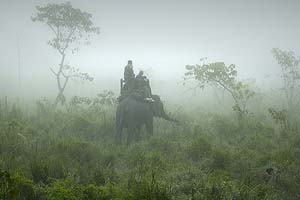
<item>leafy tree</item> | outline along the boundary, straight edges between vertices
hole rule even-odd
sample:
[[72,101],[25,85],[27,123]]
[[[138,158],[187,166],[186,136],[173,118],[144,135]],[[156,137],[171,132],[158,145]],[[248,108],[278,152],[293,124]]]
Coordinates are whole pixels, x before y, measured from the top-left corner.
[[285,96],[287,104],[287,109],[290,114],[293,112],[298,105],[299,107],[300,99],[299,91],[300,87],[300,57],[296,59],[294,52],[290,51],[284,51],[277,48],[273,48],[272,51],[271,51],[274,57],[277,61],[281,68],[281,75],[283,79],[283,89]]
[[288,119],[288,114],[287,110],[283,109],[285,110],[278,110],[280,111],[273,109],[275,108],[269,108],[268,110],[271,116],[275,121],[276,124],[279,124],[281,129],[282,133],[286,133],[290,131],[291,130],[290,123]]
[[204,88],[209,85],[217,86],[222,88],[230,94],[233,99],[235,103],[233,110],[237,112],[239,120],[248,112],[247,108],[247,104],[248,100],[254,96],[254,91],[251,90],[248,84],[237,80],[237,72],[234,64],[227,66],[222,62],[205,63],[203,58],[202,60],[201,58],[202,64],[190,65],[186,65],[187,72],[185,74],[185,80],[192,79],[197,81],[196,89],[197,88],[205,89]]
[[63,104],[65,101],[64,91],[70,79],[78,79],[84,81],[86,80],[91,81],[94,79],[86,73],[80,72],[78,68],[71,66],[65,64],[65,59],[68,51],[74,53],[79,50],[78,46],[83,42],[85,44],[89,44],[89,39],[92,34],[99,34],[99,28],[94,26],[91,20],[92,15],[90,13],[84,12],[79,9],[73,8],[71,4],[68,1],[67,3],[55,4],[48,4],[45,6],[36,6],[37,11],[36,15],[32,17],[32,22],[40,22],[48,26],[51,31],[54,35],[52,39],[48,41],[48,44],[56,50],[60,55],[60,63],[55,71],[52,67],[51,69],[52,73],[56,77],[58,92],[55,105],[57,105],[59,102]]
[[23,199],[25,200],[30,199],[34,199],[35,193],[34,195],[34,191],[33,182],[29,180],[24,177],[17,174],[11,175],[8,171],[4,171],[0,170],[0,199],[6,200],[7,199]]

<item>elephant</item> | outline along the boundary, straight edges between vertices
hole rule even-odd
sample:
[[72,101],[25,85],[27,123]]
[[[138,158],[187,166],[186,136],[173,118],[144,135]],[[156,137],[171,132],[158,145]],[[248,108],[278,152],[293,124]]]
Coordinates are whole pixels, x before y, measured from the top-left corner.
[[154,99],[154,102],[147,102],[137,98],[132,95],[130,95],[119,102],[116,113],[116,128],[117,132],[116,137],[116,142],[120,144],[122,139],[122,133],[124,128],[127,128],[127,134],[128,132],[127,140],[127,144],[131,143],[133,140],[137,140],[140,135],[139,135],[142,125],[145,125],[148,137],[153,135],[153,117],[159,117],[171,122],[178,124],[178,120],[174,119],[170,117],[165,113],[163,104],[158,95],[152,95],[152,99]]

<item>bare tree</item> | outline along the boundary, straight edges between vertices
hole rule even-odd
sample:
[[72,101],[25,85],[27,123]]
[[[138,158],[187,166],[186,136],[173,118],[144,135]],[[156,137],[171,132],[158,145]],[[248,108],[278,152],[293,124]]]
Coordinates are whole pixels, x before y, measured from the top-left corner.
[[73,67],[74,66],[65,65],[65,59],[68,52],[74,53],[80,50],[78,46],[82,43],[89,44],[89,39],[92,34],[99,34],[99,28],[94,26],[91,20],[92,15],[90,13],[84,12],[79,9],[73,8],[71,4],[68,1],[67,3],[55,4],[48,4],[45,6],[36,6],[37,11],[36,15],[32,17],[32,22],[40,22],[48,26],[54,36],[51,40],[48,41],[48,44],[58,51],[61,57],[60,62],[56,70],[51,67],[51,71],[56,78],[58,90],[58,93],[55,104],[56,105],[60,103],[64,104],[65,100],[64,92],[68,83],[70,79],[79,79],[83,81],[87,80],[92,82],[93,78],[86,73],[79,72],[79,68]]

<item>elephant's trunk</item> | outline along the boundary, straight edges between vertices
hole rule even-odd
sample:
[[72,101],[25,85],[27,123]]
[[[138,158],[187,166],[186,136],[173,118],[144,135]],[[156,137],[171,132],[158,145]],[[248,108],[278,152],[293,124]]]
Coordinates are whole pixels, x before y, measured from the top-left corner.
[[175,124],[179,125],[179,121],[176,119],[172,118],[164,112],[163,112],[161,116],[160,117],[168,121],[175,123]]

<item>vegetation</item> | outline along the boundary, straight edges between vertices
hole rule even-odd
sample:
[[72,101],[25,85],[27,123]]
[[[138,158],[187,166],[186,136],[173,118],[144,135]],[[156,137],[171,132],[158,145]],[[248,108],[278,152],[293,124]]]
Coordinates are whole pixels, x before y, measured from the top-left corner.
[[88,40],[91,34],[99,34],[99,28],[94,26],[91,20],[92,14],[85,12],[83,12],[79,9],[74,9],[68,1],[67,3],[55,4],[49,4],[43,7],[39,6],[36,7],[37,11],[36,15],[31,19],[35,22],[40,22],[47,25],[51,31],[54,35],[53,39],[48,41],[48,44],[56,50],[61,56],[59,65],[57,70],[51,69],[51,71],[55,77],[57,82],[58,92],[55,104],[56,105],[60,103],[64,104],[65,100],[64,92],[68,83],[70,79],[76,79],[92,81],[94,79],[86,73],[79,72],[79,68],[72,66],[66,65],[65,62],[67,51],[71,51],[73,53],[79,51],[78,43],[83,40],[85,44],[89,44]]
[[114,140],[115,128],[114,120],[115,114],[115,97],[113,93],[105,91],[94,98],[82,97],[73,97],[64,108],[52,110],[52,103],[45,99],[38,101],[33,111],[27,112],[19,104],[1,102],[0,137],[0,199],[48,199],[52,200],[61,199],[129,199],[178,199],[182,200],[215,199],[279,199],[300,199],[298,189],[300,184],[300,180],[298,176],[300,160],[298,154],[300,150],[299,145],[300,135],[291,131],[288,138],[284,134],[275,130],[276,125],[270,120],[260,120],[255,117],[249,117],[246,125],[242,130],[230,114],[219,114],[203,110],[194,115],[183,110],[174,114],[182,123],[180,127],[175,127],[168,123],[160,120],[155,121],[155,135],[148,140],[144,132],[140,141],[129,146],[125,145],[116,145]]
[[283,89],[286,100],[287,106],[290,112],[296,106],[298,106],[299,102],[299,98],[300,98],[298,94],[299,92],[300,80],[300,57],[298,58],[295,57],[294,52],[290,51],[285,51],[275,48],[273,50],[272,48],[272,53],[275,58],[280,66],[282,74],[281,75],[283,79]]
[[[193,109],[194,113],[184,107],[178,106],[170,111],[180,122],[180,127],[155,118],[154,135],[150,137],[143,130],[135,143],[128,145],[117,145],[115,141],[116,130],[115,121],[117,98],[112,91],[104,91],[94,97],[75,96],[67,100],[63,94],[70,79],[93,80],[90,76],[64,63],[67,53],[78,51],[79,42],[88,43],[89,35],[99,33],[99,28],[94,26],[89,13],[73,8],[69,2],[38,7],[36,15],[31,18],[35,22],[40,22],[48,26],[55,37],[48,42],[60,55],[60,63],[56,69],[50,68],[57,81],[58,95],[54,102],[46,98],[38,100],[33,106],[28,108],[28,104],[24,105],[19,101],[0,96],[0,200],[204,200],[296,200],[300,199],[300,169],[299,98],[300,75],[299,68],[300,59],[295,57],[294,53],[273,48],[272,53],[282,69],[283,87],[284,94],[278,102],[266,103],[260,100],[262,113],[255,112],[256,105],[251,101],[257,98],[258,91],[239,79],[235,64],[227,65],[222,62],[206,63],[203,58],[201,64],[186,66],[185,80],[197,82],[195,88],[218,87],[225,91],[234,103],[233,110],[223,113],[207,109],[198,109],[196,105],[190,105],[189,109]],[[59,103],[65,106],[52,108]],[[287,103],[280,107],[283,99]],[[263,93],[260,99],[264,99]]]
[[[282,122],[285,123],[285,129],[293,130],[299,121],[298,117],[300,98],[299,94],[300,84],[300,57],[296,59],[295,53],[291,51],[284,51],[276,48],[272,49],[272,53],[275,58],[280,66],[281,70],[281,75],[283,82],[282,90],[284,94],[285,104],[284,108],[281,110],[277,110],[273,108],[270,108],[270,112],[275,120],[281,119]],[[277,113],[277,115],[273,114]]]
[[[237,73],[236,66],[233,64],[227,66],[222,62],[207,63],[203,62],[202,64],[192,65],[186,65],[187,72],[185,74],[185,80],[193,79],[197,81],[196,88],[204,88],[208,85],[215,85],[220,87],[230,94],[233,99],[235,103],[233,109],[237,114],[239,120],[241,120],[244,115],[248,113],[247,103],[255,94],[253,90],[251,90],[249,84],[237,80]],[[205,61],[202,58],[201,61]]]

